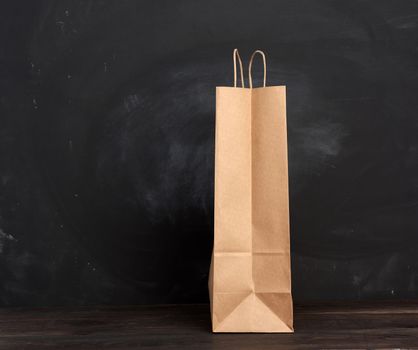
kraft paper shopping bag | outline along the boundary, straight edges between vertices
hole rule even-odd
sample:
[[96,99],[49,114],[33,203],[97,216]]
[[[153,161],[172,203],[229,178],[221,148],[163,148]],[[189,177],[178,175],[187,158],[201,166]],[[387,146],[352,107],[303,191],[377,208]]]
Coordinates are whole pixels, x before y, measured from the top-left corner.
[[[233,56],[234,66],[234,87],[216,87],[215,189],[215,204],[214,245],[209,280],[212,326],[214,332],[293,332],[293,315],[291,289],[289,220],[288,176],[286,118],[286,86],[266,86],[266,62],[264,52],[257,50],[252,54],[249,65],[249,88],[245,88],[244,83],[242,63],[238,51],[234,50]],[[251,72],[253,60],[256,54],[262,55],[264,66],[264,76],[263,87],[253,88]],[[237,87],[236,57],[238,59],[241,75],[241,87]]]

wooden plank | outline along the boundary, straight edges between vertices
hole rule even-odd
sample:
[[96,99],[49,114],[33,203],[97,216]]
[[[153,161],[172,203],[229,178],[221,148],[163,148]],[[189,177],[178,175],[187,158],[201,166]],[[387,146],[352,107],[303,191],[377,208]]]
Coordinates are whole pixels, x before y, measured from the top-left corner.
[[109,306],[95,307],[32,309],[0,309],[0,349],[96,349],[104,347],[115,349],[159,348],[174,349],[270,349],[309,349],[326,348],[341,349],[353,348],[357,349],[374,348],[409,348],[418,346],[418,301],[394,302],[335,303],[295,305],[295,334],[212,334],[210,329],[209,306],[205,305],[130,306],[114,307]]

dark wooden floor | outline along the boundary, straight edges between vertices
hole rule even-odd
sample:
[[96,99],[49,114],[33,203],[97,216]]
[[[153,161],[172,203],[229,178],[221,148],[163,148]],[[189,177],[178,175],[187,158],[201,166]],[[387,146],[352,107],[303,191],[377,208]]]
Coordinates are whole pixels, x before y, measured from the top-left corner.
[[204,305],[168,306],[93,307],[72,309],[66,308],[44,309],[0,309],[0,349],[97,349],[101,348],[114,349],[162,348],[173,349],[254,349],[317,349],[322,348],[333,349],[418,348],[418,301],[406,301],[396,303],[380,302],[343,304],[339,303],[302,305],[295,307],[295,334],[212,334],[210,328],[209,307]]

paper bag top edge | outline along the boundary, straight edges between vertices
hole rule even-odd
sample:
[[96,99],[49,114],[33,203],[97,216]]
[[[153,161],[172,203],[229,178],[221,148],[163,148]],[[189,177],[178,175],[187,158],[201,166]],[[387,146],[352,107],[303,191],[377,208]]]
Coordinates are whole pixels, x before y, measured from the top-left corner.
[[263,86],[259,87],[252,87],[254,88],[247,87],[243,87],[225,86],[216,86],[216,89],[221,89],[219,88],[225,89],[229,89],[246,90],[255,90],[262,89],[277,88],[281,88],[286,89],[286,85],[273,85],[264,87]]

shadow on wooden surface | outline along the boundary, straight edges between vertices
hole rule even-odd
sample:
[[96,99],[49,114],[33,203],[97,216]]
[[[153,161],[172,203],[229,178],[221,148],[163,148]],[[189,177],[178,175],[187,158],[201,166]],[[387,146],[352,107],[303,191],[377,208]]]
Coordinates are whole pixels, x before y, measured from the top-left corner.
[[331,349],[400,348],[418,347],[418,301],[394,302],[335,303],[295,305],[295,334],[212,334],[210,328],[209,305],[131,306],[68,308],[20,309],[0,309],[0,349],[96,349],[101,348],[116,349],[159,348],[176,349],[302,349],[313,349],[324,348]]

